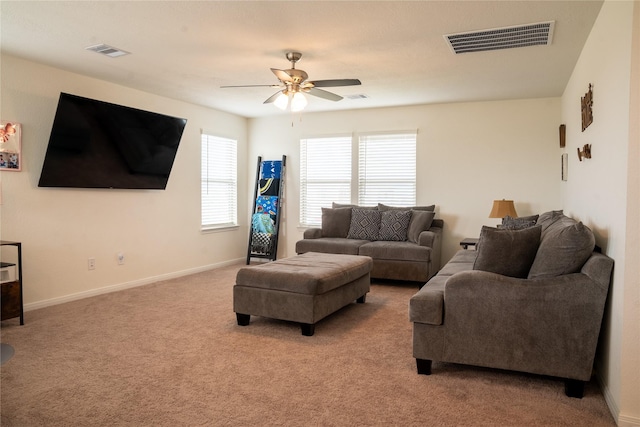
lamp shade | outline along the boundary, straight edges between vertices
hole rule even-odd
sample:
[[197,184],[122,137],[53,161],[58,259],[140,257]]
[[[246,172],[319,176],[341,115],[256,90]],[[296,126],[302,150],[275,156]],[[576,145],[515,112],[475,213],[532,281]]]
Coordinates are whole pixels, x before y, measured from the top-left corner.
[[513,217],[514,218],[518,216],[515,209],[513,200],[508,200],[502,199],[504,200],[494,200],[493,203],[492,209],[490,213],[489,218],[503,218],[507,216]]
[[273,104],[278,108],[282,110],[286,110],[288,106],[289,102],[289,98],[288,94],[283,91],[276,99]]

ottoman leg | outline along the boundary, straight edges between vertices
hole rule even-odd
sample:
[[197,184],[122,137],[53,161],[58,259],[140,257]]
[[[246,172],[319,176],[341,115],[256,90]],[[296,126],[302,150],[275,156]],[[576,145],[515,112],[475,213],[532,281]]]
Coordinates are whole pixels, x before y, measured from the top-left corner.
[[315,328],[315,324],[300,323],[301,328],[301,332],[303,336],[313,336],[314,334]]
[[366,299],[366,294],[363,295],[356,300],[357,303],[365,303]]
[[249,325],[250,321],[250,315],[238,313],[236,313],[237,320],[237,324],[240,326],[244,326]]

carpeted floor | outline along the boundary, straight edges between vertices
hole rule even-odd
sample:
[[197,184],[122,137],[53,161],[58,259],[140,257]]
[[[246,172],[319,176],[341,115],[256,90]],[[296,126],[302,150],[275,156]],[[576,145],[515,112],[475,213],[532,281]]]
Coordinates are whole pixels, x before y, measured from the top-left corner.
[[298,325],[281,321],[252,317],[250,326],[238,327],[232,308],[232,288],[239,265],[37,310],[25,313],[25,326],[19,326],[17,319],[2,322],[2,342],[14,346],[15,356],[1,367],[1,426],[209,426],[228,425],[249,426],[362,426],[385,425],[410,426],[615,426],[599,387],[592,381],[586,387],[583,400],[565,397],[563,381],[559,379],[434,362],[432,376],[418,376],[411,350],[411,324],[408,320],[408,301],[418,288],[407,284],[373,283],[365,304],[352,304],[320,322],[313,337],[302,336]]

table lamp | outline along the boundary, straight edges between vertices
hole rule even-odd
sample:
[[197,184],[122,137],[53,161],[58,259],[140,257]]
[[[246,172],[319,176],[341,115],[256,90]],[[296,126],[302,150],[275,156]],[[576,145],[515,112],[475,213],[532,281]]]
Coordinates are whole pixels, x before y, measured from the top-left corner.
[[489,218],[503,218],[509,216],[513,218],[517,218],[517,214],[515,209],[513,200],[507,200],[504,199],[500,200],[494,200],[493,203],[492,209],[489,215]]

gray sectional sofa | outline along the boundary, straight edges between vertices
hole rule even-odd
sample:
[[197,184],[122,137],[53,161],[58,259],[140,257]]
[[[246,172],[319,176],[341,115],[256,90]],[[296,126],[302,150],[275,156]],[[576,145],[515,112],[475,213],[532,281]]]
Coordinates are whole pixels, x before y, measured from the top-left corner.
[[306,229],[302,239],[296,243],[296,254],[314,252],[370,256],[373,260],[372,278],[427,282],[440,268],[442,234],[444,224],[442,220],[435,218],[434,206],[393,207],[382,204],[371,207],[333,204],[333,208],[322,208],[322,227]]
[[583,397],[584,382],[590,379],[613,267],[613,259],[594,251],[595,239],[590,229],[559,211],[551,211],[534,218],[521,220],[521,226],[506,226],[504,230],[483,227],[476,250],[461,250],[424,286],[409,301],[409,317],[413,325],[413,355],[416,359],[419,374],[430,374],[432,360],[511,370],[564,378],[566,395],[573,397]]

